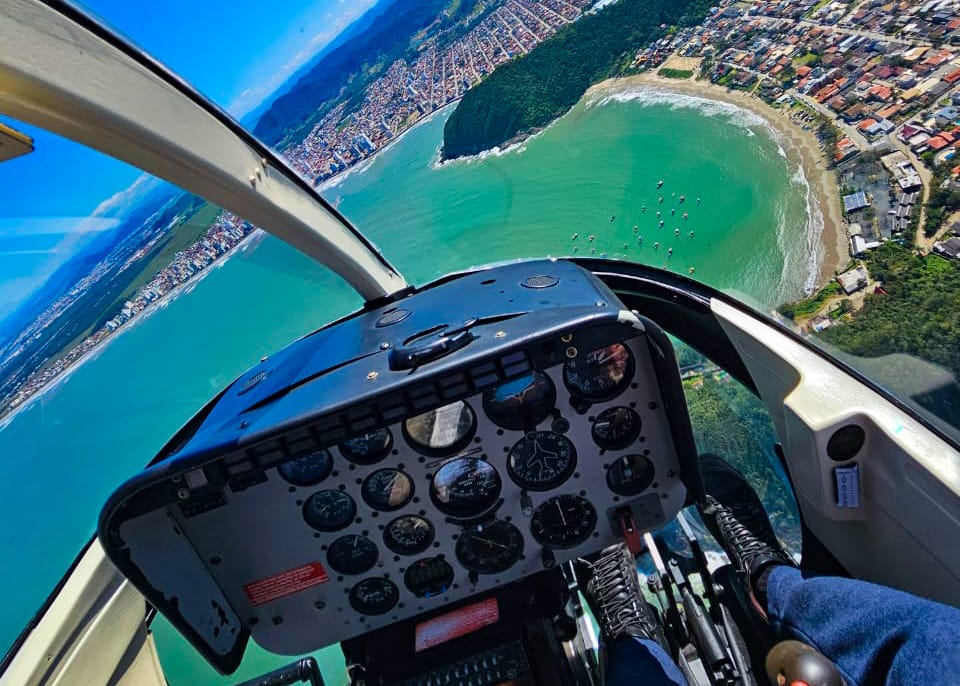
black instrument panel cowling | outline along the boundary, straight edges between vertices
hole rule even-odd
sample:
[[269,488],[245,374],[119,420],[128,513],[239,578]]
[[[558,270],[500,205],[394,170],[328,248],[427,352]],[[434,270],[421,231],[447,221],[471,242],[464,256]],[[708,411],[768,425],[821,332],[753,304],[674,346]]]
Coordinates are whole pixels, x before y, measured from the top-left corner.
[[[546,560],[557,562],[596,550],[619,538],[610,513],[629,504],[642,529],[666,522],[686,501],[681,475],[692,459],[687,412],[660,392],[666,380],[676,380],[676,365],[656,327],[631,313],[593,276],[570,263],[541,261],[509,265],[466,275],[401,301],[408,315],[389,326],[375,326],[391,308],[368,312],[300,340],[239,379],[222,396],[178,452],[120,488],[105,507],[99,533],[112,560],[221,671],[231,671],[217,624],[223,621],[170,574],[159,571],[177,563],[164,557],[171,538],[187,538],[208,578],[229,603],[227,626],[241,640],[238,623],[269,651],[295,655],[366,632],[542,570]],[[449,503],[460,483],[442,493],[434,478],[457,459],[493,468],[500,485],[485,504]],[[392,371],[383,351],[458,331],[467,322],[472,342],[416,368]],[[472,425],[461,431],[465,413],[459,409],[454,433],[435,422],[427,434],[407,420],[460,403],[470,407]],[[598,417],[629,416],[638,418],[601,449],[596,440]],[[619,374],[593,387],[577,375],[612,364],[628,350]],[[523,281],[539,274],[553,275],[557,284],[542,290],[523,286]],[[505,412],[490,411],[494,388],[504,389]],[[568,524],[567,513],[579,514],[578,500],[594,511]],[[566,523],[575,537],[553,542]]]

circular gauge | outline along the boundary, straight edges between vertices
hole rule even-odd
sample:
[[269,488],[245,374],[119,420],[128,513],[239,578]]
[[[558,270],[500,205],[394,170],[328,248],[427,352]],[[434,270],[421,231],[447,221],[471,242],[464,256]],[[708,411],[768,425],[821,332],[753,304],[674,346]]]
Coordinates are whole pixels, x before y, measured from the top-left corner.
[[433,543],[435,536],[435,530],[430,521],[425,518],[415,515],[404,515],[393,520],[386,525],[384,532],[384,545],[393,552],[400,555],[413,555],[423,552]]
[[511,448],[508,458],[508,471],[512,479],[523,488],[536,491],[544,491],[554,489],[566,481],[572,475],[577,463],[576,450],[572,442],[563,435],[547,431],[528,433]]
[[593,439],[598,446],[610,450],[617,450],[625,448],[633,443],[639,436],[642,424],[639,415],[629,407],[620,406],[606,409],[597,416],[591,431]]
[[400,508],[407,504],[413,496],[414,490],[414,485],[411,479],[406,473],[394,468],[387,468],[377,470],[368,476],[362,484],[361,493],[364,501],[373,508],[383,511],[392,511]]
[[438,509],[451,516],[463,518],[478,516],[488,511],[498,500],[502,485],[501,479],[496,469],[486,461],[475,458],[460,458],[448,462],[439,468],[434,475],[431,484],[431,498]]
[[444,593],[452,584],[454,577],[454,571],[450,564],[445,561],[443,554],[433,557],[420,559],[410,565],[404,573],[404,583],[408,590],[416,596],[421,598],[425,598]]
[[356,513],[356,505],[353,499],[345,492],[331,489],[319,491],[311,495],[303,505],[303,517],[307,524],[320,531],[332,532],[342,529],[352,521]]
[[628,496],[640,494],[650,486],[655,476],[655,468],[651,461],[644,455],[632,454],[623,456],[610,465],[607,471],[606,481],[609,489],[618,494]]
[[281,464],[277,468],[281,477],[289,483],[300,486],[309,486],[318,484],[330,475],[333,467],[333,460],[328,450],[322,449]]
[[415,450],[428,455],[447,455],[455,452],[466,446],[472,438],[476,429],[476,416],[472,408],[465,402],[459,401],[407,419],[403,424],[403,429],[406,439]]
[[327,553],[327,559],[331,568],[341,574],[355,575],[364,573],[376,565],[379,558],[379,552],[375,543],[365,536],[353,534],[340,537],[329,546]]
[[397,603],[399,599],[399,590],[394,583],[384,577],[369,577],[359,582],[352,587],[349,594],[349,601],[352,608],[358,612],[367,615],[381,615],[391,610]]
[[588,539],[594,530],[597,522],[597,514],[593,505],[584,498],[573,495],[560,495],[551,498],[541,504],[535,511],[531,520],[531,533],[538,542],[549,548],[566,549],[576,547]]
[[550,377],[543,373],[536,372],[487,390],[483,396],[483,407],[488,417],[496,424],[504,429],[515,430],[533,429],[550,415],[556,403],[556,390]]
[[616,343],[594,350],[583,356],[568,360],[563,367],[564,382],[574,394],[586,399],[596,401],[608,400],[620,394],[632,379],[634,364],[632,354],[626,346],[620,343]]
[[497,520],[485,525],[467,528],[459,537],[456,547],[456,557],[467,570],[488,574],[500,573],[512,567],[520,558],[523,552],[524,540],[522,534],[514,525],[502,520]]
[[363,434],[344,441],[339,446],[339,450],[345,459],[359,465],[370,465],[380,461],[388,455],[393,445],[392,433],[386,428],[381,428],[374,431]]

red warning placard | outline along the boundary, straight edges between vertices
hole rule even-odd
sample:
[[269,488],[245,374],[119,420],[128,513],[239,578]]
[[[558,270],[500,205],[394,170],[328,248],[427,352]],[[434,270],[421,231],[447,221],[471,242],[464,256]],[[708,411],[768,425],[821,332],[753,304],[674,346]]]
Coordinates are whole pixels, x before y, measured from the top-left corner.
[[320,562],[311,562],[273,576],[244,585],[244,589],[251,605],[258,606],[276,599],[292,594],[328,581],[328,575]]
[[415,653],[468,634],[495,623],[499,620],[499,609],[496,597],[476,603],[417,625],[415,631]]

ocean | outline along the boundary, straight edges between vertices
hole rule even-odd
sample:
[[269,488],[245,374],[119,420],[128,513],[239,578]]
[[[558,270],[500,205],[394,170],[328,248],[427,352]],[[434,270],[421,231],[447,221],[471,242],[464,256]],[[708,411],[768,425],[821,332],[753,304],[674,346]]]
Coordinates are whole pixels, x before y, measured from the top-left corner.
[[[760,118],[736,107],[693,98],[638,90],[590,97],[544,131],[514,148],[438,165],[445,112],[437,113],[373,159],[323,189],[326,196],[369,237],[412,283],[421,283],[458,268],[523,257],[577,254],[625,258],[671,269],[734,292],[765,309],[802,293],[817,270],[809,248],[818,224],[809,207],[806,181]],[[270,236],[233,255],[180,297],[139,322],[0,429],[0,548],[6,553],[0,583],[7,591],[0,628],[0,646],[9,646],[94,530],[101,504],[117,485],[141,468],[197,409],[246,368],[290,341],[361,305],[358,297],[335,276]],[[226,680],[216,674],[160,619],[153,626],[170,685],[233,683],[287,661],[252,648],[239,673]],[[341,683],[342,668],[337,647],[319,653],[329,683]]]

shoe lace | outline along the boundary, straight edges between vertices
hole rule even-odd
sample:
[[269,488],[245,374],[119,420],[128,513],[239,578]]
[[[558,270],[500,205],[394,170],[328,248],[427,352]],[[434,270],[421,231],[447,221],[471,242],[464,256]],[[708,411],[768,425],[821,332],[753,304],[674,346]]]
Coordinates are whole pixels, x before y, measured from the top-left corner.
[[740,558],[740,563],[748,569],[751,561],[761,555],[772,555],[784,559],[785,555],[778,544],[770,540],[774,535],[763,513],[757,512],[756,507],[748,503],[733,503],[725,506],[714,500],[713,505],[715,520],[730,549]]
[[636,571],[626,564],[620,551],[603,557],[590,564],[592,575],[590,589],[596,599],[599,610],[602,616],[597,618],[610,635],[618,635],[629,627],[638,627],[647,633],[652,629],[644,619],[643,612],[637,603],[644,601],[639,596],[639,582],[630,583],[629,574],[636,575]]

